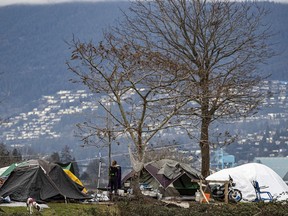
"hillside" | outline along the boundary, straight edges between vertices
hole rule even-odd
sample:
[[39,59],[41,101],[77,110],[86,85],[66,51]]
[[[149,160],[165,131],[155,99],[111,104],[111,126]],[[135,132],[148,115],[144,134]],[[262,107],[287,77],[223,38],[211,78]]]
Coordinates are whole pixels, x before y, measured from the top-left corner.
[[91,40],[96,41],[100,40],[104,29],[114,22],[120,15],[120,8],[127,8],[127,3],[117,2],[112,3],[90,3],[45,5],[25,6],[14,6],[0,7],[0,73],[4,73],[0,78],[1,94],[2,98],[5,97],[5,102],[1,104],[0,114],[19,112],[18,108],[30,103],[33,99],[38,99],[43,95],[53,94],[60,90],[73,89],[80,87],[69,82],[71,75],[67,70],[65,63],[71,54],[67,42],[71,41],[73,37],[87,41]]
[[[38,99],[43,95],[55,94],[58,90],[64,90],[82,88],[69,82],[72,74],[68,72],[65,63],[71,54],[67,43],[74,37],[78,38],[85,41],[101,41],[102,31],[117,20],[121,15],[121,10],[127,10],[129,3],[117,1],[118,2],[81,3],[72,3],[49,5],[12,6],[0,7],[0,74],[1,98],[6,98],[0,109],[0,114],[6,116],[20,112],[19,107],[29,104],[33,100]],[[264,3],[272,11],[267,18],[272,25],[273,30],[276,34],[272,42],[276,44],[277,51],[280,55],[270,60],[270,62],[261,69],[272,73],[271,80],[288,80],[287,66],[288,50],[288,4]]]

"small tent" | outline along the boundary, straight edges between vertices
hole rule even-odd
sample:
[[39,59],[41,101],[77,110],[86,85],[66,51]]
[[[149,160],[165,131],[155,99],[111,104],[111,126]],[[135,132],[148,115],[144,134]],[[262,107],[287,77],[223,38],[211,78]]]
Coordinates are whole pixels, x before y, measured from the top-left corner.
[[57,163],[65,172],[74,182],[82,187],[83,187],[82,192],[86,193],[88,192],[86,188],[84,186],[80,179],[76,176],[75,172],[74,163],[72,162],[63,163],[57,162]]
[[[140,176],[140,183],[145,185],[151,188],[159,190],[162,195],[167,197],[168,196],[193,195],[194,195],[198,188],[198,183],[191,181],[194,179],[200,179],[201,174],[198,170],[193,168],[188,164],[178,162],[173,160],[167,159],[161,159],[163,160],[153,161],[145,164],[144,167],[141,171]],[[125,186],[125,183],[129,182],[134,174],[134,170],[129,173],[123,178],[122,182]]]
[[[64,164],[60,163],[57,163],[64,171],[75,183],[79,185],[79,189],[83,188],[82,191],[82,192],[86,193],[88,192],[87,190],[84,186],[80,179],[75,176],[74,171],[74,167],[72,163],[68,163]],[[28,161],[27,163],[27,161],[19,163],[14,163],[9,166],[8,166],[1,168],[0,169],[0,179],[4,182],[10,174],[17,166],[22,167],[27,166],[30,162],[30,166],[32,160]]]
[[62,169],[68,170],[75,175],[75,171],[74,164],[73,162],[62,163],[58,162],[57,163],[61,168],[62,166]]
[[231,168],[221,170],[217,172],[212,174],[205,179],[208,180],[228,180],[230,175],[233,179],[236,184],[235,188],[239,189],[242,193],[243,201],[254,201],[256,197],[256,193],[253,185],[253,181],[257,181],[260,187],[266,187],[263,190],[270,192],[274,199],[279,200],[284,200],[288,199],[288,187],[279,175],[270,168],[262,164],[256,163],[250,163]]
[[11,200],[18,201],[26,201],[28,197],[32,197],[38,201],[46,201],[56,199],[69,199],[80,200],[89,199],[90,197],[80,191],[84,188],[82,187],[80,190],[79,185],[75,184],[59,165],[53,163],[49,163],[43,160],[30,160],[18,166],[11,172],[9,176],[0,189],[0,196],[3,197],[9,196]]
[[86,188],[85,188],[83,184],[80,180],[80,179],[75,176],[71,171],[67,169],[63,169],[66,174],[70,177],[70,179],[74,181],[74,182],[84,188],[82,190],[83,193],[87,193],[88,192]]

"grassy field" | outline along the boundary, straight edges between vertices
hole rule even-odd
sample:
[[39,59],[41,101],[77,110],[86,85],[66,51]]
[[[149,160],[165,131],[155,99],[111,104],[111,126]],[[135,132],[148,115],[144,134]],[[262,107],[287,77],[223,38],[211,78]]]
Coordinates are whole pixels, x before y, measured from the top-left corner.
[[[201,204],[194,202],[189,203],[190,208],[182,208],[173,204],[169,204],[155,200],[146,200],[123,200],[112,203],[79,204],[75,203],[48,203],[49,208],[45,208],[40,212],[34,211],[33,215],[52,216],[90,216],[94,215],[101,216],[164,216],[207,216],[211,215],[216,216],[283,216],[288,216],[288,203],[249,203],[227,204],[219,203],[215,204]],[[0,215],[11,215],[15,216],[26,215],[30,215],[26,208],[27,207],[0,207]]]
[[[101,215],[120,215],[118,211],[117,205],[113,204],[88,204],[66,203],[68,204],[62,203],[48,203],[49,208],[43,208],[41,212],[37,212],[35,209],[33,215],[52,216],[62,216],[67,215],[80,216]],[[26,208],[27,207],[1,207],[0,214],[1,215],[30,215]]]

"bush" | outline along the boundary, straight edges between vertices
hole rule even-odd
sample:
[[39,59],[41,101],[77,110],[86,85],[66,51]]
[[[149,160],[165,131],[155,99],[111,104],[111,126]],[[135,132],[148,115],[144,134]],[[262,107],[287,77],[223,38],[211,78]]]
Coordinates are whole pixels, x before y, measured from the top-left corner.
[[205,204],[201,204],[194,202],[189,202],[190,206],[188,209],[182,208],[178,206],[165,203],[157,200],[152,200],[150,201],[138,199],[140,200],[119,201],[117,204],[121,216],[181,216],[207,216],[211,215],[216,216],[255,216],[253,215],[262,216],[271,216],[275,215],[280,216],[288,216],[288,204],[280,203],[247,203],[225,204],[221,203]]

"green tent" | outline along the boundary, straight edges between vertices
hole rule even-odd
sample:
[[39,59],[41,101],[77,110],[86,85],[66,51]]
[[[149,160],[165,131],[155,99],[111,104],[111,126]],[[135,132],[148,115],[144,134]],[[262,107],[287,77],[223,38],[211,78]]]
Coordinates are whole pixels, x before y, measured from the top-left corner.
[[4,167],[0,169],[0,177],[6,177],[17,167],[17,163],[14,163],[9,166],[5,167]]
[[16,163],[11,164],[11,165],[6,167],[0,168],[0,178],[7,177],[8,177],[13,170],[17,167],[20,167],[29,165],[29,162],[25,161],[24,162]]
[[9,196],[11,200],[18,201],[26,201],[28,197],[32,197],[38,201],[44,201],[64,199],[79,200],[91,199],[91,197],[81,192],[80,187],[67,175],[59,165],[42,160],[38,160],[32,160],[22,163],[15,168],[10,174],[0,189],[0,196],[4,197]]
[[66,169],[73,173],[75,176],[75,171],[74,166],[72,162],[64,163],[63,163],[57,162],[59,163],[55,163],[57,164],[61,167],[63,168],[61,169]]

